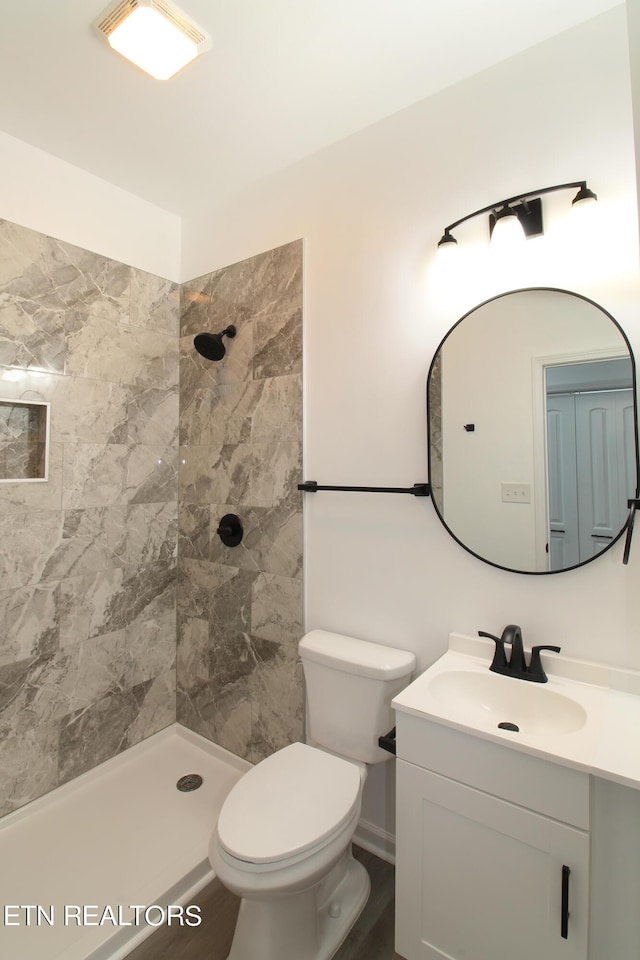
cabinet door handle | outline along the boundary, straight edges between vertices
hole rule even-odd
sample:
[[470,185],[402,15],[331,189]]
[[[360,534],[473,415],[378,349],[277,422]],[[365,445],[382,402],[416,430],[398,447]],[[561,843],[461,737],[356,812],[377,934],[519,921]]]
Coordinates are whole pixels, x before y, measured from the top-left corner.
[[570,868],[563,864],[562,869],[561,911],[561,937],[568,940],[569,899],[569,886]]

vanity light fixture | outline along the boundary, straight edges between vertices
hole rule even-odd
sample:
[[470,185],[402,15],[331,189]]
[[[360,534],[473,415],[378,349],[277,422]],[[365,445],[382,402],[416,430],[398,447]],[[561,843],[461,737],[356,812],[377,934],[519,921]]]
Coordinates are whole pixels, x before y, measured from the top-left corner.
[[116,0],[94,23],[95,28],[114,50],[156,79],[169,79],[211,47],[211,38],[180,11],[163,0]]
[[488,205],[465,216],[446,227],[438,245],[438,254],[451,252],[457,248],[457,241],[451,232],[463,223],[482,214],[489,214],[489,229],[492,242],[500,242],[507,241],[507,234],[512,242],[523,238],[543,235],[542,202],[540,196],[561,190],[579,188],[572,202],[572,208],[598,200],[596,194],[587,187],[585,180],[548,187],[525,193]]

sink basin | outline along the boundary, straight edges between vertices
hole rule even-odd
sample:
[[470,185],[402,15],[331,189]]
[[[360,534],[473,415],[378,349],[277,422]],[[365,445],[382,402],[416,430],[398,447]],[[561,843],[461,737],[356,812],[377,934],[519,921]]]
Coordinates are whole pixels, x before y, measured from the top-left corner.
[[570,733],[581,729],[586,721],[586,712],[580,704],[568,697],[548,689],[546,685],[521,680],[489,672],[483,673],[461,670],[450,670],[436,674],[429,682],[428,691],[452,720],[489,729],[511,729],[516,737],[518,732],[537,735]]

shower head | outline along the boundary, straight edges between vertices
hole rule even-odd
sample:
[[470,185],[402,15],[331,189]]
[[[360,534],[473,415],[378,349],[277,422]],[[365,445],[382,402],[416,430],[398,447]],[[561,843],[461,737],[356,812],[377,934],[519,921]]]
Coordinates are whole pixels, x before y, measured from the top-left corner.
[[215,361],[221,360],[224,357],[226,350],[222,340],[224,336],[231,338],[235,337],[236,333],[236,329],[234,325],[230,325],[219,333],[215,334],[205,333],[201,333],[195,336],[194,341],[194,345],[196,349],[201,355],[207,359]]

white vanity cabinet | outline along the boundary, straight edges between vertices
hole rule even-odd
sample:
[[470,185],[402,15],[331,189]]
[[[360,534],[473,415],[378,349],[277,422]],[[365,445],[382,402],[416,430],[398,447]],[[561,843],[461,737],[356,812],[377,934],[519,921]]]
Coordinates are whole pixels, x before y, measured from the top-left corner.
[[590,818],[588,774],[536,758],[412,715],[397,714],[396,952],[411,960],[588,960]]

